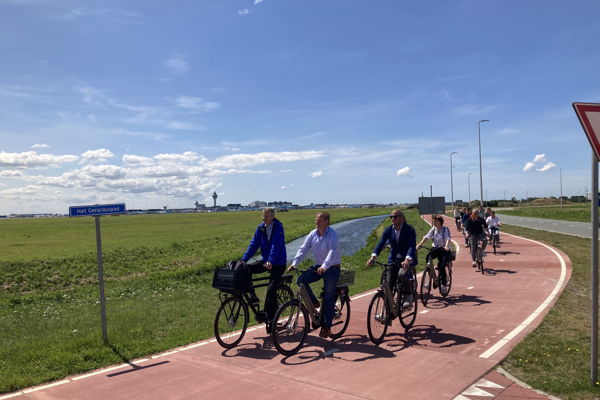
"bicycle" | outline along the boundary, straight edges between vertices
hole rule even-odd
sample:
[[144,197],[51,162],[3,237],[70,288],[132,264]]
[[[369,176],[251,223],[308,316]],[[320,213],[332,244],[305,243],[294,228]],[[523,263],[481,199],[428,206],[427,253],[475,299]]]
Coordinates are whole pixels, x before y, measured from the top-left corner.
[[[368,307],[367,322],[368,334],[370,339],[374,344],[379,345],[383,340],[389,326],[391,326],[393,319],[398,317],[402,326],[407,330],[411,328],[415,322],[417,311],[416,274],[416,270],[414,266],[410,266],[410,270],[413,274],[413,280],[408,283],[411,288],[410,293],[406,293],[403,282],[397,282],[394,289],[391,287],[387,277],[389,269],[397,265],[397,263],[381,263],[374,260],[374,264],[382,266],[382,274],[380,287],[373,296]],[[412,301],[408,307],[404,307],[405,300],[409,294],[413,296]]]
[[483,241],[478,238],[476,242],[477,242],[477,246],[476,253],[475,261],[477,265],[477,271],[479,271],[483,274],[485,273],[484,270],[483,251],[482,246],[482,242]]
[[499,229],[497,228],[490,228],[490,239],[493,249],[495,256],[497,253],[496,249],[501,246],[500,245],[499,234]]
[[438,276],[436,276],[436,270],[438,269],[438,265],[433,266],[433,261],[429,255],[436,249],[424,246],[420,246],[430,251],[428,253],[426,259],[428,260],[421,277],[420,290],[420,298],[423,305],[426,306],[429,299],[432,288],[439,288],[440,295],[445,298],[450,293],[452,282],[452,267],[453,261],[452,252],[448,255],[446,264],[444,268],[446,272],[446,289],[442,291],[442,285],[438,285],[439,281]]
[[[221,303],[216,313],[214,324],[214,332],[217,342],[223,347],[229,349],[237,346],[244,336],[249,322],[249,308],[254,314],[257,321],[262,322],[258,315],[265,312],[260,310],[260,306],[250,301],[250,294],[244,286],[242,278],[243,269],[234,270],[225,268],[216,268],[214,274],[212,287],[220,290],[219,295]],[[279,305],[293,298],[293,292],[289,285],[292,280],[292,275],[283,275],[276,285],[275,294]],[[270,277],[252,278],[252,282],[268,281]],[[269,282],[254,285],[254,288],[269,286]],[[267,323],[272,325],[272,321],[266,321]]]
[[[314,330],[324,325],[324,315],[322,311],[315,308],[304,284],[299,284],[295,298],[281,305],[275,315],[273,323],[272,338],[275,347],[282,355],[289,356],[297,353],[304,343],[311,326]],[[336,286],[336,294],[339,299],[335,305],[333,324],[330,328],[330,338],[336,339],[342,336],[348,327],[351,311],[350,307],[349,286],[354,283],[354,271],[342,270]],[[307,270],[294,269],[299,275]],[[320,296],[322,301],[324,292]]]
[[461,233],[463,229],[462,224],[460,218],[455,218],[455,222],[456,228],[459,233]]

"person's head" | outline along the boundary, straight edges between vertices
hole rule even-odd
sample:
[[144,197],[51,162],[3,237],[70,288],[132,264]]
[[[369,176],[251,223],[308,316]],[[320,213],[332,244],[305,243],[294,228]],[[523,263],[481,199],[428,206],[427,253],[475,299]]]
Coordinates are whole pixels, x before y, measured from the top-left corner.
[[495,217],[495,211],[491,211],[490,213],[491,217]]
[[479,218],[479,209],[475,208],[474,210],[473,208],[472,214],[471,212],[470,218],[474,220]]
[[394,226],[400,226],[405,221],[405,217],[402,211],[395,209],[390,214],[390,218]]
[[315,221],[316,226],[319,231],[322,232],[329,226],[330,222],[330,214],[327,212],[320,212],[316,214]]
[[269,226],[272,222],[275,216],[275,209],[270,207],[266,208],[264,208],[262,214],[262,219],[266,226]]
[[435,215],[433,218],[433,223],[435,227],[440,228],[443,226],[444,222],[444,220],[442,216],[440,215]]

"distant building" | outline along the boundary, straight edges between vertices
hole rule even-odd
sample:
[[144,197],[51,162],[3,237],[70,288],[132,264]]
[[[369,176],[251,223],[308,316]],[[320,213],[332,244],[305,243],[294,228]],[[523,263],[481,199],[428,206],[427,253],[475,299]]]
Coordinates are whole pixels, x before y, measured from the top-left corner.
[[267,202],[261,201],[254,201],[250,203],[249,202],[248,207],[255,208],[262,208],[267,207]]

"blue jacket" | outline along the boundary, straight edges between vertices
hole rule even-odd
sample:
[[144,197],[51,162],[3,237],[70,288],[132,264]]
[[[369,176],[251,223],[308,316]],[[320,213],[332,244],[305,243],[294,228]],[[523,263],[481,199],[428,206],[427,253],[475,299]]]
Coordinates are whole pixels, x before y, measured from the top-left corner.
[[261,251],[262,263],[269,262],[274,265],[286,265],[287,259],[285,243],[285,238],[283,226],[281,222],[275,218],[272,223],[273,225],[270,242],[268,239],[265,224],[261,223],[257,228],[251,241],[242,259],[243,261],[247,261],[254,256],[259,247]]
[[390,263],[396,260],[403,262],[406,256],[410,256],[412,259],[412,265],[417,265],[418,263],[416,248],[416,233],[413,227],[405,222],[404,222],[401,228],[399,238],[400,239],[396,240],[393,224],[385,229],[383,234],[373,253],[379,255],[387,243],[389,243],[391,247],[388,262]]

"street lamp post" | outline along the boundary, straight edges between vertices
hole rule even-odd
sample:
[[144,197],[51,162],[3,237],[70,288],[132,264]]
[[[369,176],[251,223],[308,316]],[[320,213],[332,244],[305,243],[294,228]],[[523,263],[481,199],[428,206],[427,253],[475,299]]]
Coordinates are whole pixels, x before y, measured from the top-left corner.
[[478,123],[478,132],[479,152],[479,159],[480,179],[480,193],[481,205],[483,208],[483,193],[482,166],[481,147],[480,130],[480,126],[482,122],[489,122],[489,120],[479,120]]
[[563,205],[563,199],[562,182],[562,168],[559,169],[560,175],[560,206],[562,209]]
[[454,205],[453,188],[453,170],[452,172],[453,166],[452,159],[452,155],[458,153],[456,152],[451,152],[450,155],[450,169],[451,187],[451,197],[452,209],[454,209]]
[[470,205],[471,198],[470,195],[471,197],[470,186],[470,175],[473,174],[469,172],[468,175],[468,197],[469,207]]

